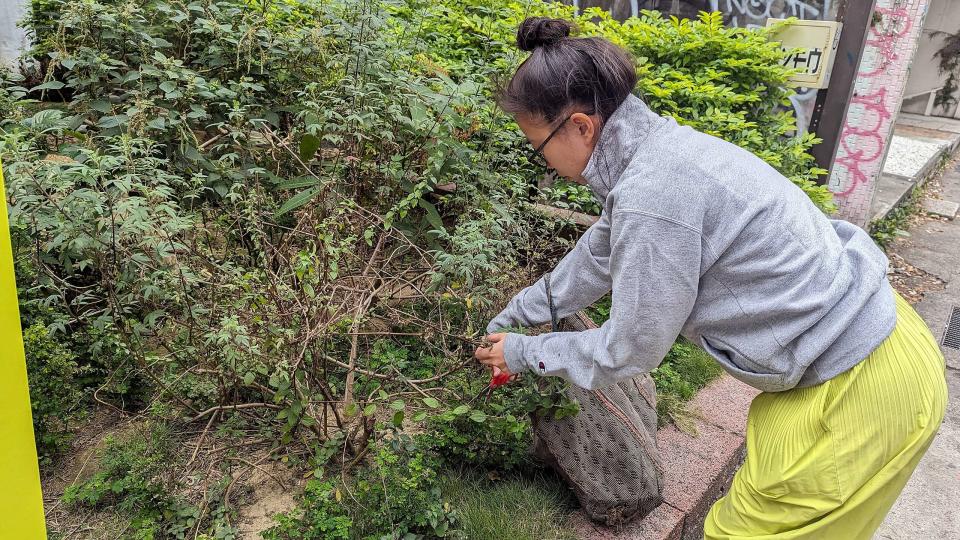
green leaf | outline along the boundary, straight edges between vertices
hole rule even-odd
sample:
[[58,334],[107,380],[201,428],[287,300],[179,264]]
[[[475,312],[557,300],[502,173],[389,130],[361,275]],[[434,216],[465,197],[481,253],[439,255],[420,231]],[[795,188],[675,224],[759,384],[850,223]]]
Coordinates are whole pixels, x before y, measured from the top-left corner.
[[128,121],[127,115],[119,114],[121,115],[116,115],[106,116],[102,117],[97,124],[98,127],[103,128],[111,128],[120,126],[124,124]]
[[87,104],[90,108],[98,112],[105,114],[111,112],[112,108],[111,103],[107,100],[95,100]]
[[416,422],[421,422],[426,418],[427,414],[425,411],[422,411],[418,413],[411,419]]
[[401,400],[396,400],[390,404],[390,408],[397,411],[402,410],[405,408],[405,402]]
[[245,385],[249,385],[255,380],[256,376],[257,375],[253,372],[248,372],[243,376],[243,381]]
[[202,157],[198,149],[192,145],[188,145],[182,149],[183,155],[188,159],[192,161],[199,161]]
[[424,199],[420,199],[418,202],[419,206],[426,210],[426,217],[428,222],[437,230],[443,230],[444,226],[441,218],[435,206]]
[[350,402],[344,409],[344,415],[349,418],[356,416],[359,412],[359,405],[355,402]]
[[486,414],[478,410],[474,410],[469,417],[473,422],[481,423],[485,421],[487,417]]
[[432,397],[428,397],[423,399],[423,403],[428,407],[432,409],[437,409],[435,408],[439,407],[439,401]]
[[317,188],[310,188],[312,189],[305,190],[295,195],[285,202],[276,213],[276,216],[279,217],[292,211],[308,203],[312,198],[318,194],[320,190]]
[[412,102],[410,105],[410,117],[412,124],[415,128],[425,124],[429,119],[429,114],[426,107],[421,102]]
[[65,85],[63,82],[52,80],[33,87],[31,91],[46,90],[58,90],[64,87]]
[[166,315],[166,312],[162,310],[154,310],[146,316],[144,320],[144,324],[151,326],[155,325],[157,320],[162,316]]
[[393,425],[397,427],[402,427],[402,425],[404,417],[404,412],[402,411],[398,411],[394,414],[393,419]]
[[166,93],[172,92],[177,88],[175,82],[171,81],[165,81],[160,84],[158,88],[162,91]]
[[300,176],[282,181],[277,184],[277,189],[294,189],[313,186],[317,185],[319,181],[318,179],[312,176]]
[[313,134],[307,133],[302,138],[300,142],[299,153],[300,159],[305,162],[311,161],[322,143],[320,139]]
[[377,408],[376,404],[371,403],[366,406],[365,407],[363,411],[363,415],[368,417],[373,416]]
[[466,414],[469,410],[470,412],[470,406],[468,405],[461,405],[453,409],[452,413],[455,415],[461,415]]

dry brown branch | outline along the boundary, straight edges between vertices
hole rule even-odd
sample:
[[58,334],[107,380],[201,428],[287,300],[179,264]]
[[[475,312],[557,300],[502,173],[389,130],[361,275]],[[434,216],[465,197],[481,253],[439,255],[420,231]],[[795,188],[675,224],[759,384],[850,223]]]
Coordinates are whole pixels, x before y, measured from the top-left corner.
[[230,405],[223,405],[211,407],[203,411],[191,418],[187,419],[188,423],[196,421],[212,413],[222,411],[247,409],[252,408],[261,408],[280,409],[283,407],[270,403],[261,403],[249,403]]

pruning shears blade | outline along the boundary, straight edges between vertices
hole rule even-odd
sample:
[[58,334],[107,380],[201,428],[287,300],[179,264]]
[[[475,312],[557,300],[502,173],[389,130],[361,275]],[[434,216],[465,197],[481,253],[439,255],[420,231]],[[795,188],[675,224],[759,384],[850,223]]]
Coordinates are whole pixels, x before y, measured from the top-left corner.
[[503,372],[501,372],[492,376],[487,386],[486,386],[478,393],[471,398],[466,404],[471,404],[484,395],[484,402],[488,402],[494,389],[507,383],[511,380],[511,376]]

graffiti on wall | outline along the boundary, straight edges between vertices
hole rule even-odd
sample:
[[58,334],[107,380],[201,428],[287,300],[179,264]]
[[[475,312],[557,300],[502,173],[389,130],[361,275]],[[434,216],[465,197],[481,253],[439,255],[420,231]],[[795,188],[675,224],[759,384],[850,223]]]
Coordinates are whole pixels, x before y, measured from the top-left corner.
[[711,11],[722,11],[729,16],[729,24],[740,27],[753,27],[764,26],[768,18],[780,18],[795,17],[808,20],[826,20],[831,10],[831,0],[710,0]]
[[866,225],[878,175],[881,173],[886,148],[900,104],[900,99],[921,27],[921,22],[928,0],[877,0],[875,22],[871,27],[861,61],[830,179],[829,186],[836,196],[841,216],[860,225]]
[[682,18],[696,18],[699,11],[716,11],[711,8],[712,0],[571,0],[564,0],[564,3],[575,6],[579,11],[592,7],[599,7],[611,13],[613,17],[621,20],[633,16],[638,16],[641,11],[646,10],[659,11],[666,15],[672,15]]
[[695,18],[700,11],[719,11],[724,13],[724,22],[729,25],[746,28],[764,26],[767,19],[773,17],[778,18],[795,17],[803,19],[825,20],[831,13],[831,0],[566,0],[565,2],[582,10],[591,7],[599,7],[610,12],[615,18],[622,19],[632,16],[637,16],[643,10],[652,10],[683,18]]

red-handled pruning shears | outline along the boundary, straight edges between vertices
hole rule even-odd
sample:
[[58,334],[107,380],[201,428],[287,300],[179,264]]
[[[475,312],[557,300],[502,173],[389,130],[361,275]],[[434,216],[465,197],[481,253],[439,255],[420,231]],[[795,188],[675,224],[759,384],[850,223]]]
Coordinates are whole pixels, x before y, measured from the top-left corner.
[[489,401],[491,395],[494,389],[498,387],[506,384],[511,380],[512,376],[494,367],[495,372],[492,376],[487,386],[467,402],[467,404],[471,404],[485,394],[483,401],[485,402]]

